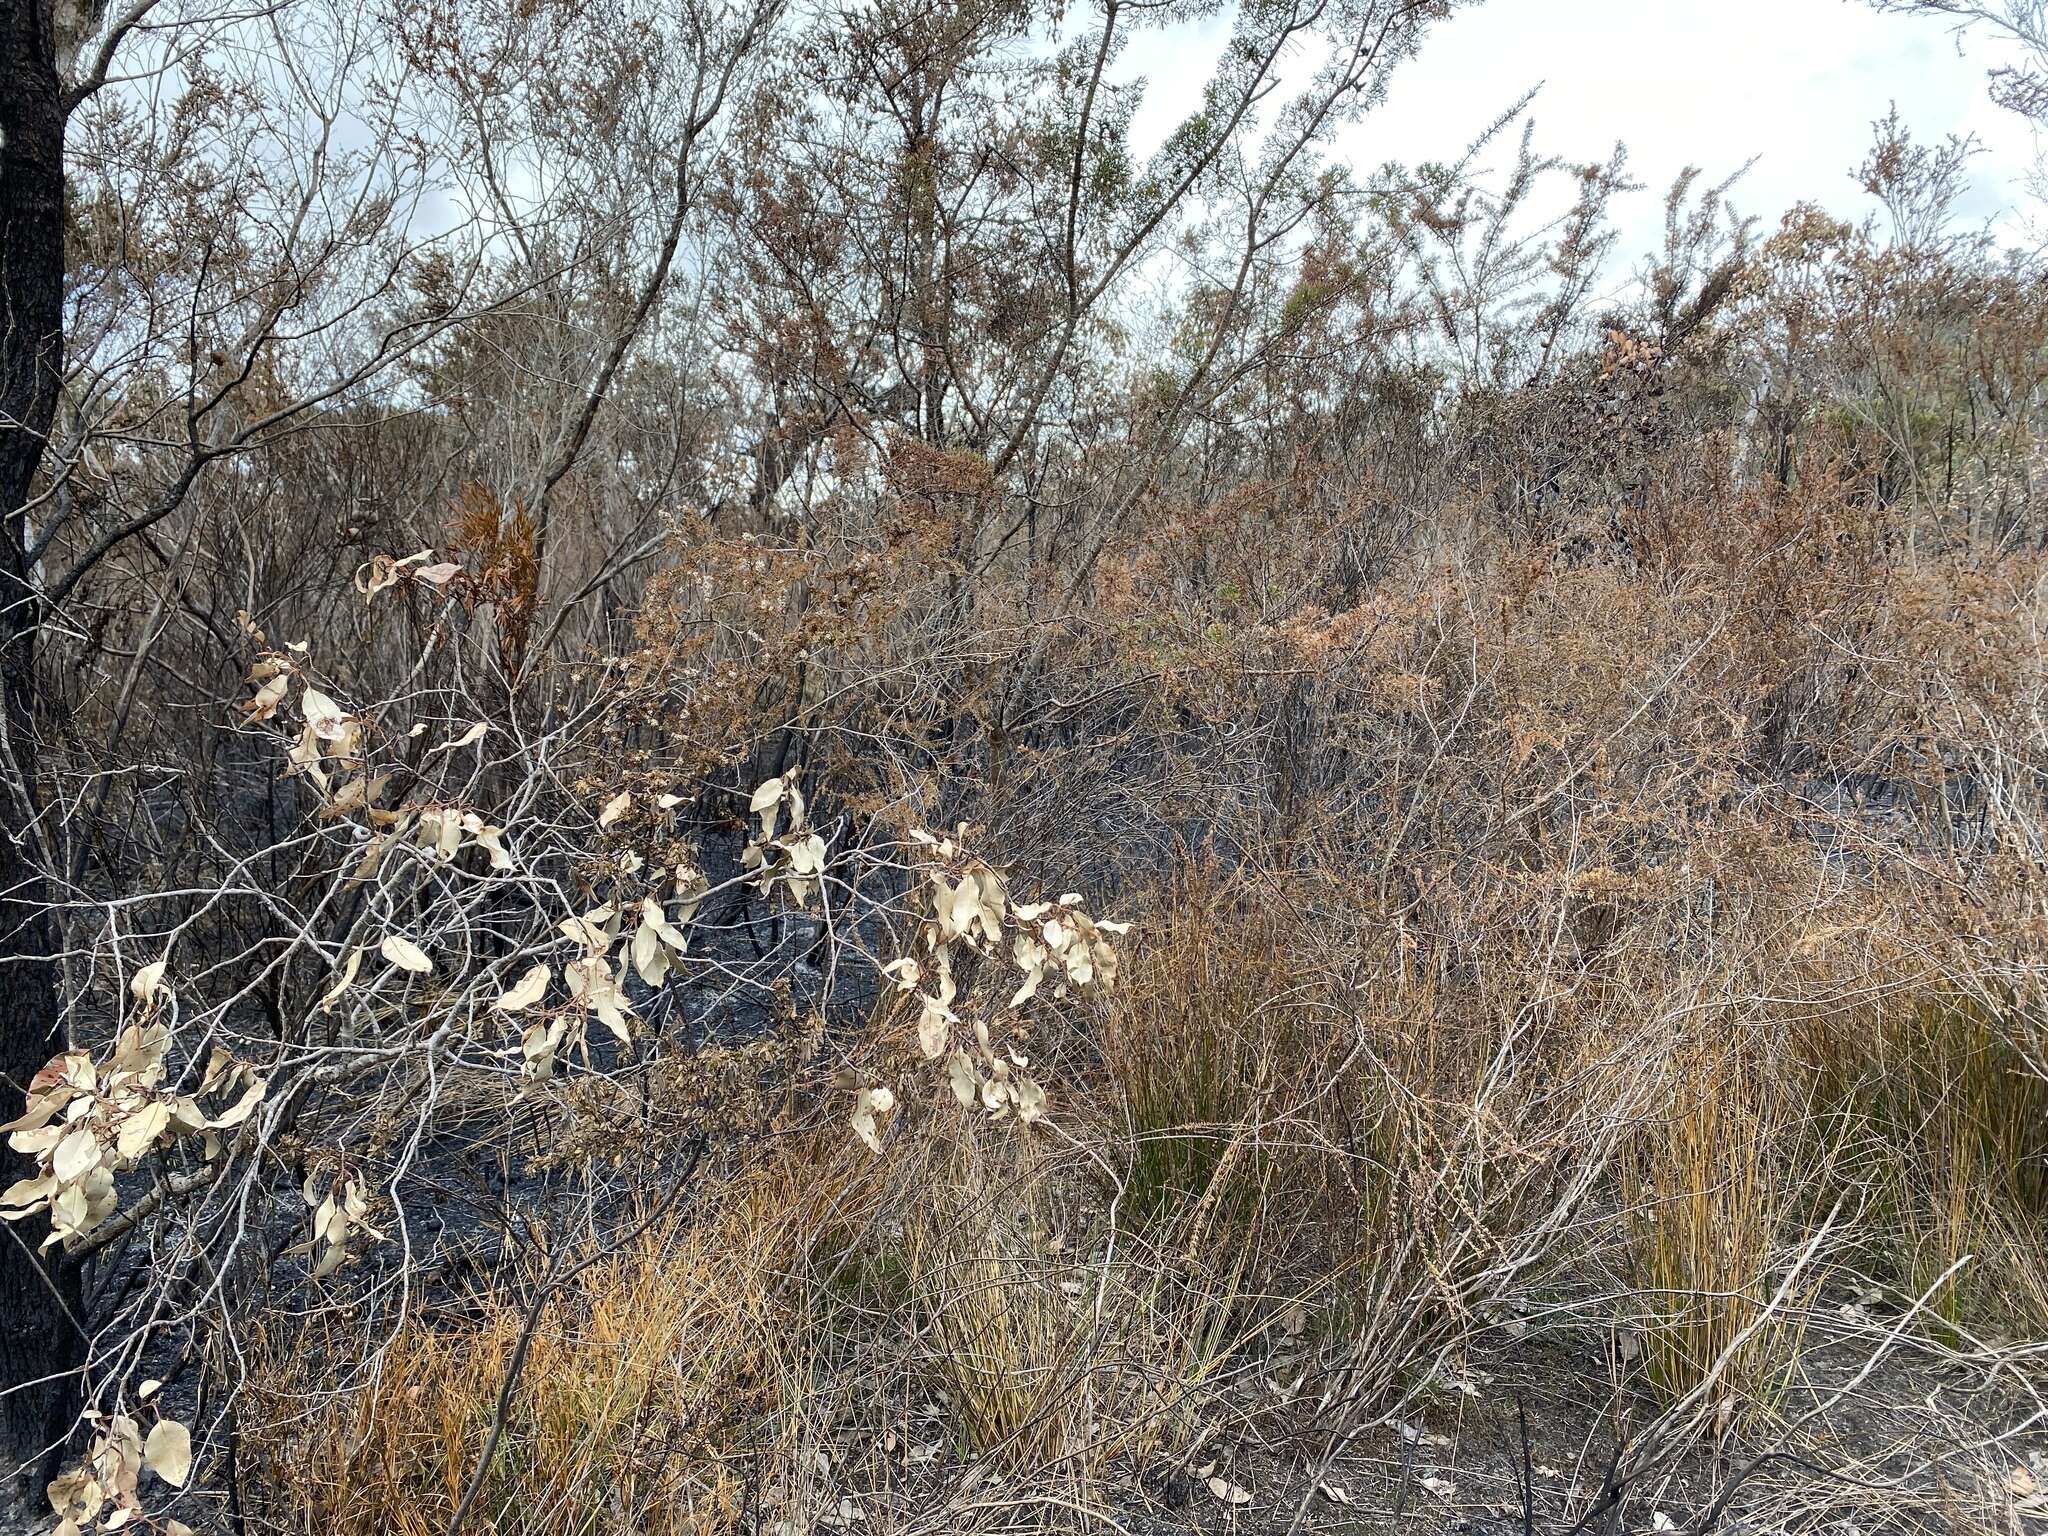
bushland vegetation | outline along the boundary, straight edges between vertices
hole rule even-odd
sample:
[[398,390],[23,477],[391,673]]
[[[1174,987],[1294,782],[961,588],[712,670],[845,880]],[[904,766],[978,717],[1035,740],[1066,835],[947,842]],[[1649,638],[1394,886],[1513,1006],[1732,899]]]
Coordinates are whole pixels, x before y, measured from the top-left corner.
[[[0,0],[0,675],[6,1176],[0,1202],[0,1453],[25,1511],[75,1531],[741,1533],[1081,1530],[2017,1531],[2048,1513],[2042,1362],[2048,1355],[2048,266],[1957,218],[1971,147],[1879,121],[1858,178],[1878,212],[1736,211],[1741,182],[1690,172],[1669,189],[1661,249],[1621,272],[1613,210],[1631,169],[1549,156],[1522,102],[1457,159],[1361,166],[1341,151],[1450,0],[1255,0],[1049,12],[1003,0],[744,0],[74,5]],[[1206,83],[1139,81],[1122,61],[1139,38],[1201,21],[1229,36]],[[1916,9],[2048,52],[2038,11],[1919,2]],[[2038,76],[2016,65],[1993,82],[2014,111],[2039,111]]]

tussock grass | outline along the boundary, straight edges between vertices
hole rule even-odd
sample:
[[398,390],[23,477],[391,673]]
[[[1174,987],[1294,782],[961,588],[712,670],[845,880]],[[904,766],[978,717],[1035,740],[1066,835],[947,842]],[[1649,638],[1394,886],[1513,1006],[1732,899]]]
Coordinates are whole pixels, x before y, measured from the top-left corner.
[[1842,1175],[1868,1193],[1868,1243],[1883,1276],[1910,1295],[1930,1291],[1933,1312],[1949,1324],[2035,1335],[2048,1326],[2048,1082],[2032,1063],[2039,1021],[2011,997],[1907,989],[1879,994],[1867,1008],[1829,1016],[1799,1033],[1800,1049],[1813,1083],[1814,1114],[1843,1145]]
[[[543,1302],[499,1437],[470,1514],[472,1529],[494,1531],[704,1533],[744,1530],[749,1490],[801,1474],[817,1333],[801,1323],[803,1293],[782,1283],[807,1248],[806,1221],[819,1210],[817,1174],[780,1161],[739,1183],[709,1220],[662,1219],[622,1250],[601,1255]],[[456,1316],[419,1313],[402,1321],[352,1392],[329,1397],[311,1388],[303,1340],[262,1377],[267,1424],[256,1445],[290,1499],[290,1524],[340,1534],[444,1532],[483,1452],[536,1286],[546,1285],[551,1266],[540,1260],[474,1295]]]
[[1789,1154],[1787,1106],[1749,1026],[1711,1017],[1699,1033],[1674,1047],[1660,1091],[1661,1105],[1639,1128],[1620,1167],[1629,1274],[1637,1302],[1646,1376],[1665,1402],[1678,1402],[1702,1390],[1710,1395],[1715,1418],[1724,1428],[1739,1418],[1773,1410],[1798,1356],[1800,1310],[1812,1299],[1816,1275],[1806,1274],[1791,1309],[1773,1311],[1804,1171]]
[[901,1215],[901,1253],[909,1294],[899,1316],[918,1330],[922,1360],[953,1406],[963,1449],[1013,1468],[1085,1459],[1102,1383],[1094,1356],[1103,1331],[1076,1292],[1062,1288],[1069,1271],[1049,1250],[1050,1225],[1042,1180],[1014,1166],[1018,1146],[936,1130],[926,1143],[905,1151],[917,1171]]

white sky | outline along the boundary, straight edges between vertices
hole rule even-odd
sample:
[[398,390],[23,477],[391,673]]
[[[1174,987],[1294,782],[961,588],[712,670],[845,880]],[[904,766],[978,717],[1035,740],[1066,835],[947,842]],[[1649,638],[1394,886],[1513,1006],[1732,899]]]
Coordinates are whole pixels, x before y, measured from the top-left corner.
[[[1532,109],[1538,149],[1577,161],[1603,159],[1617,137],[1628,143],[1632,177],[1645,186],[1615,208],[1625,236],[1616,279],[1659,240],[1663,192],[1681,168],[1697,163],[1712,182],[1759,156],[1731,196],[1740,211],[1759,215],[1763,233],[1797,200],[1816,200],[1842,216],[1859,216],[1869,204],[1849,175],[1870,143],[1870,124],[1896,102],[1904,125],[1924,142],[1952,133],[1976,134],[1984,149],[1972,165],[1968,214],[2012,233],[2036,210],[2026,183],[2035,163],[2034,135],[2025,122],[1988,100],[1986,71],[2012,55],[1988,36],[1967,35],[1960,44],[1938,17],[1880,15],[1858,0],[1490,0],[1432,29],[1419,56],[1396,75],[1388,104],[1348,136],[1344,149],[1361,172],[1385,162],[1453,158],[1483,126],[1532,86],[1544,86]],[[1120,61],[1125,75],[1144,74],[1154,83],[1136,131],[1141,141],[1186,111],[1224,39],[1220,25],[1208,24],[1142,40]],[[1486,163],[1511,160],[1515,139],[1507,135]]]

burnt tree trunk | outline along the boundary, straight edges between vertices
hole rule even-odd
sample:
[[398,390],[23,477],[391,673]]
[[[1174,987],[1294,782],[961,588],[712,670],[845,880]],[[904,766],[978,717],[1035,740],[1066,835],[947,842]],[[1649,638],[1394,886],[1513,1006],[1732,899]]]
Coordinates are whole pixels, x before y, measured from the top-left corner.
[[[29,557],[31,520],[26,509],[54,416],[63,356],[64,215],[63,143],[66,107],[55,59],[52,0],[0,0],[0,731],[0,1063],[0,1121],[17,1115],[28,1080],[60,1046],[55,927],[34,839],[37,801],[34,761],[38,608]],[[0,1231],[0,1476],[33,1498],[76,1414],[84,1341],[79,1322],[79,1283],[72,1267],[37,1255],[38,1223],[21,1222]],[[31,1171],[20,1154],[0,1149],[0,1186]]]

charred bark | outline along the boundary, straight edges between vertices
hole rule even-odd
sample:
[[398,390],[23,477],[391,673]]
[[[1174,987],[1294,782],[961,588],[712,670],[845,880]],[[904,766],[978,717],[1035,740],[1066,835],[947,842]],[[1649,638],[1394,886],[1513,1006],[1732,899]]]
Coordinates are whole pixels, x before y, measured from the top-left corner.
[[[0,1083],[6,1119],[18,1112],[27,1082],[61,1045],[55,968],[56,934],[36,842],[38,800],[35,775],[36,645],[41,614],[30,559],[33,522],[29,508],[55,412],[63,359],[65,97],[56,64],[51,0],[0,0],[0,521],[0,810]],[[36,1252],[37,1235],[27,1224],[8,1224],[0,1239],[0,1473],[32,1496],[76,1417],[83,1350],[77,1277],[71,1266]],[[26,1158],[0,1149],[0,1186],[30,1172]]]

